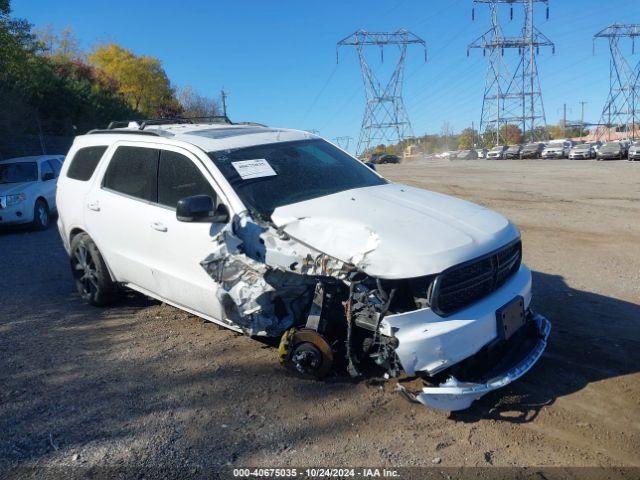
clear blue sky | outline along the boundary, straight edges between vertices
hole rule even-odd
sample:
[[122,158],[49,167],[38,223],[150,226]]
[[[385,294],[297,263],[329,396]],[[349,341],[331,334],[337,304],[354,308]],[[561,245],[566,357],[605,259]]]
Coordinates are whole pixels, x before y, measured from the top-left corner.
[[[364,104],[364,95],[356,53],[345,49],[340,54],[340,63],[336,64],[335,42],[361,28],[373,31],[391,31],[405,27],[427,41],[429,59],[426,65],[420,48],[410,50],[406,66],[405,101],[416,135],[439,132],[444,120],[459,130],[479,120],[486,65],[481,51],[473,51],[467,59],[466,46],[489,27],[488,8],[476,5],[476,20],[471,22],[472,0],[336,0],[314,1],[286,0],[208,1],[184,0],[180,2],[163,0],[111,1],[69,0],[12,0],[14,16],[26,18],[38,27],[52,25],[56,30],[71,26],[85,48],[90,48],[100,42],[114,41],[136,52],[160,58],[173,84],[177,86],[191,85],[200,93],[215,96],[223,86],[229,93],[229,112],[232,119],[257,121],[275,126],[317,130],[327,138],[343,135],[358,136]],[[556,53],[540,52],[539,69],[548,124],[559,120],[563,103],[568,104],[568,118],[579,119],[581,101],[586,101],[585,116],[586,121],[597,121],[608,92],[608,48],[604,41],[596,45],[596,56],[592,54],[592,34],[612,23],[640,23],[640,0],[550,0],[550,18],[546,21],[543,7],[538,3],[536,13],[537,27],[556,44]],[[502,17],[506,29],[518,29],[521,24],[521,8],[516,8],[511,23],[505,6]],[[392,50],[381,65],[377,55],[370,56],[371,64],[383,75],[392,64]],[[623,49],[635,64],[640,60],[640,45],[638,41],[635,56],[631,56],[631,43]]]

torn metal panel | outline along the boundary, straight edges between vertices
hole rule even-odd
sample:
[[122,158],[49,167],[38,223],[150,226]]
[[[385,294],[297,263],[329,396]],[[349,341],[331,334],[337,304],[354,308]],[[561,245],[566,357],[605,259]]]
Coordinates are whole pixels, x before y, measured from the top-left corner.
[[398,383],[397,388],[410,397],[426,406],[447,411],[454,411],[469,408],[473,401],[492,391],[503,387],[513,382],[529,371],[540,358],[546,347],[551,328],[550,322],[544,317],[536,314],[534,318],[539,330],[539,339],[532,349],[528,352],[525,358],[512,368],[482,383],[462,382],[453,377],[449,377],[445,382],[435,387],[424,387],[421,392],[415,394],[410,392]]
[[301,276],[273,269],[265,264],[253,259],[240,251],[244,242],[227,228],[220,233],[216,239],[216,246],[211,254],[201,262],[207,272],[221,287],[218,291],[218,298],[223,306],[226,319],[237,325],[250,335],[279,335],[293,324],[295,318],[301,316],[304,312],[313,288],[314,282]]

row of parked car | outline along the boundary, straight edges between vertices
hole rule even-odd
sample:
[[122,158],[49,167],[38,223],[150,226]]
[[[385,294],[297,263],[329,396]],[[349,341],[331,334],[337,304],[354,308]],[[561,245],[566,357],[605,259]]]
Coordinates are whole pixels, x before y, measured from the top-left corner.
[[640,160],[640,141],[632,142],[628,140],[614,141],[603,143],[599,141],[589,142],[577,142],[570,140],[553,140],[547,143],[538,142],[521,145],[501,145],[488,149],[475,149],[446,152],[435,156],[439,158],[467,160],[472,159],[529,159],[534,158],[551,159],[566,158],[574,160],[583,159],[609,160],[616,159]]

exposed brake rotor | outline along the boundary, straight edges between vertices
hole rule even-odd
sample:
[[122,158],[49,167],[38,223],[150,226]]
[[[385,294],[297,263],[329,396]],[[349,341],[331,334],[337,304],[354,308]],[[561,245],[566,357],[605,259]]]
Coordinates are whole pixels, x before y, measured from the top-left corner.
[[322,335],[315,331],[310,329],[290,329],[284,333],[281,340],[279,349],[280,363],[288,369],[304,377],[311,378],[324,378],[330,371],[333,364],[333,352],[328,342]]

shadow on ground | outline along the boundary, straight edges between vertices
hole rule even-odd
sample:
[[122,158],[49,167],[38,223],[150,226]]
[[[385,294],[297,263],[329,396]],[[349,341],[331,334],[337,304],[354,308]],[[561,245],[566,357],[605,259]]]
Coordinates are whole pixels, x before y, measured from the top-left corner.
[[451,418],[465,422],[474,422],[484,418],[520,423],[533,421],[543,407],[551,404],[558,398],[580,390],[590,383],[637,372],[640,367],[640,350],[637,345],[640,334],[640,305],[569,287],[562,277],[541,272],[533,272],[534,295],[533,309],[548,317],[552,324],[552,330],[546,352],[536,366],[522,378],[510,386],[487,395],[474,403],[470,409],[452,413]]

